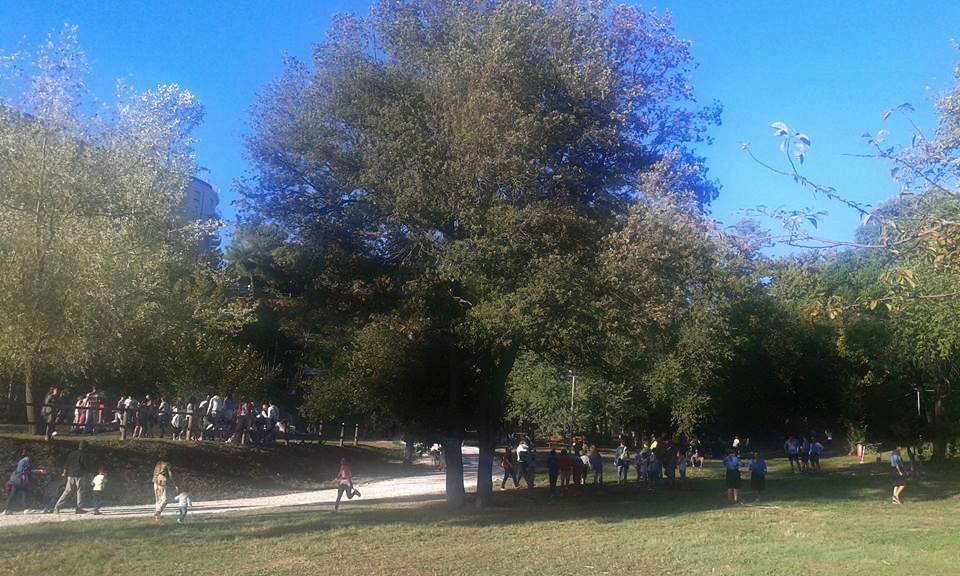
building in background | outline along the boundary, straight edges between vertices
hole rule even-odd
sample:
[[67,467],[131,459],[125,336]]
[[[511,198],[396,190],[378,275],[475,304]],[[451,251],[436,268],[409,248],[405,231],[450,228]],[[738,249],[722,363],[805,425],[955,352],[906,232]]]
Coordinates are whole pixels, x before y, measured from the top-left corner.
[[182,203],[183,215],[190,220],[203,220],[218,219],[219,215],[217,209],[219,202],[219,195],[210,184],[196,177],[192,177]]
[[[219,195],[210,184],[196,177],[192,177],[180,206],[181,214],[187,221],[203,221],[220,219],[220,215],[217,210],[219,202]],[[212,233],[203,238],[200,243],[200,247],[205,250],[213,250],[219,247],[220,239],[218,233]]]

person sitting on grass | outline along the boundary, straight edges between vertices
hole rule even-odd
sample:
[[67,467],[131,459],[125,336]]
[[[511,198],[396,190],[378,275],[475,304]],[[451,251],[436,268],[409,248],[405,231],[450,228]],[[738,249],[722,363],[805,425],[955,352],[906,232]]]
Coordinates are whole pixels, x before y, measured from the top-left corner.
[[354,488],[353,483],[351,470],[348,465],[346,458],[341,458],[340,467],[337,479],[338,489],[335,507],[335,511],[338,511],[343,494],[346,493],[348,500],[355,496],[360,497],[360,492]]
[[891,454],[890,464],[893,477],[893,484],[892,503],[900,505],[902,503],[900,497],[905,487],[906,477],[906,469],[901,454],[902,447],[898,444]]
[[181,486],[177,495],[176,498],[178,509],[178,516],[177,523],[182,524],[187,516],[188,508],[193,506],[192,499],[188,486]]
[[724,461],[727,492],[727,499],[730,504],[739,504],[739,493],[741,478],[740,468],[743,464],[732,447],[728,449],[728,453]]
[[759,501],[761,494],[765,487],[765,478],[767,474],[767,466],[765,462],[758,451],[753,452],[753,458],[749,465],[749,469],[751,473],[750,484],[755,496],[755,501]]

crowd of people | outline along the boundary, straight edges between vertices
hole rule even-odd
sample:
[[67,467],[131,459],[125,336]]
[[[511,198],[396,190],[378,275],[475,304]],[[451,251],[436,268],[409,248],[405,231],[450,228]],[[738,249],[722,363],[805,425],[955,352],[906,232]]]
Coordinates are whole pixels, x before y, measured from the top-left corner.
[[95,388],[87,394],[74,395],[68,390],[53,387],[46,393],[41,411],[48,440],[57,434],[57,427],[66,427],[76,434],[92,434],[105,429],[119,429],[122,439],[156,437],[177,440],[206,440],[219,439],[240,444],[272,442],[278,433],[285,433],[297,426],[299,418],[296,414],[283,417],[278,406],[271,401],[258,404],[243,400],[236,402],[229,398],[214,394],[199,398],[178,396],[171,399],[161,396],[155,399],[148,394],[140,398],[129,394],[121,394],[114,405],[107,406],[107,396]]
[[[617,484],[628,482],[631,469],[635,471],[635,480],[652,490],[661,485],[675,487],[686,479],[688,468],[702,468],[705,458],[703,447],[698,440],[689,441],[685,436],[660,440],[653,434],[648,441],[643,441],[638,449],[629,447],[625,439],[620,441],[614,455],[614,465],[617,471]],[[551,494],[556,495],[557,487],[580,486],[590,483],[600,485],[604,483],[604,463],[602,454],[596,445],[588,446],[576,441],[568,448],[551,449],[545,461]],[[530,438],[523,438],[516,445],[507,447],[499,459],[504,472],[500,485],[503,490],[509,481],[519,488],[521,479],[529,489],[534,487],[538,454]]]
[[[105,496],[108,486],[108,469],[104,466],[94,466],[87,453],[85,441],[81,441],[74,450],[70,451],[61,470],[55,473],[33,466],[26,448],[22,450],[14,472],[7,483],[8,495],[3,515],[9,515],[18,509],[25,511],[29,508],[35,508],[38,512],[59,514],[64,507],[72,507],[75,514],[88,514],[85,505],[92,505],[92,515],[99,515],[106,502]],[[159,520],[170,499],[168,488],[172,487],[178,510],[178,523],[184,523],[189,508],[193,506],[191,493],[184,483],[174,484],[173,473],[167,457],[163,455],[154,468],[151,477],[155,497],[154,518]]]

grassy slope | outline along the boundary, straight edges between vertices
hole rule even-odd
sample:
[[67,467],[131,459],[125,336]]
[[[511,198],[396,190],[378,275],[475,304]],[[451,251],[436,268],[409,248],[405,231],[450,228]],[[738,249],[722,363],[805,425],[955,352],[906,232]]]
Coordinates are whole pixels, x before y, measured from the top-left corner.
[[[399,460],[403,456],[399,449],[387,443],[340,448],[335,445],[318,446],[314,444],[252,448],[235,446],[218,442],[190,443],[151,439],[121,442],[115,438],[98,437],[86,443],[93,462],[107,466],[109,482],[109,502],[113,504],[142,504],[153,500],[151,477],[153,468],[162,452],[169,455],[177,482],[188,482],[194,492],[206,499],[273,495],[286,492],[312,490],[333,485],[341,456],[349,456],[357,475],[364,476],[399,475],[403,473]],[[19,449],[26,446],[34,464],[59,473],[68,452],[76,447],[78,438],[60,438],[49,444],[32,436],[0,435],[0,476],[7,477],[18,459]]]
[[[781,463],[774,463],[763,505],[730,508],[725,506],[722,480],[715,464],[681,492],[648,493],[631,486],[588,489],[580,496],[551,501],[539,490],[531,496],[521,489],[497,494],[497,507],[450,515],[441,504],[378,506],[350,503],[338,516],[325,509],[303,509],[256,514],[208,517],[194,516],[185,526],[142,520],[70,523],[2,530],[0,557],[16,559],[0,563],[0,574],[87,576],[104,572],[142,573],[145,566],[158,566],[164,574],[298,575],[315,573],[380,575],[621,574],[765,576],[778,575],[947,575],[957,573],[960,485],[953,475],[932,476],[908,488],[903,507],[888,504],[888,471],[871,466],[848,466],[848,459],[830,459],[829,472],[817,477],[784,475]],[[83,563],[69,562],[83,555]]]

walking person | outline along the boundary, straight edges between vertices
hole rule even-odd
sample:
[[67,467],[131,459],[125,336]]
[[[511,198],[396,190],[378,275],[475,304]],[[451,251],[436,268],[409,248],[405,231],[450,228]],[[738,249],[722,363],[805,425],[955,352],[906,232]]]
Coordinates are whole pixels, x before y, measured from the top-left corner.
[[156,464],[153,473],[152,480],[155,498],[155,509],[154,518],[159,521],[162,513],[166,506],[168,501],[167,490],[169,486],[174,486],[172,470],[166,454],[164,454]]
[[824,450],[824,446],[818,441],[815,439],[811,442],[810,451],[810,465],[812,470],[819,473],[821,470],[821,463],[820,465],[821,456]]
[[546,465],[547,465],[549,484],[549,489],[551,497],[556,497],[556,487],[560,472],[560,467],[559,458],[555,449],[552,449],[547,459]]
[[63,474],[66,479],[66,484],[63,492],[54,507],[54,512],[59,513],[60,509],[74,492],[76,493],[76,501],[75,514],[82,514],[86,512],[82,507],[86,484],[83,480],[88,473],[90,468],[85,451],[85,441],[80,441],[76,449],[68,454]]
[[635,466],[636,466],[637,482],[639,483],[647,480],[647,470],[650,454],[650,449],[647,442],[643,442],[641,448],[636,457],[636,461]]
[[560,472],[560,484],[564,487],[568,486],[571,482],[573,467],[573,460],[568,452],[566,448],[562,448],[559,456]]
[[501,466],[504,471],[503,477],[501,483],[501,489],[506,489],[506,484],[508,479],[512,479],[515,488],[519,488],[519,483],[517,478],[516,469],[513,459],[514,459],[513,455],[514,453],[512,448],[508,446],[505,449],[501,459]]
[[892,503],[900,505],[902,503],[900,497],[905,487],[906,481],[906,468],[901,455],[902,447],[898,444],[891,454],[890,464],[893,477],[893,484]]
[[41,413],[45,426],[45,440],[50,441],[55,434],[55,427],[59,412],[60,394],[57,387],[51,387],[45,397]]
[[32,478],[32,468],[27,449],[23,448],[20,453],[20,458],[7,483],[9,492],[4,509],[4,515],[9,515],[13,514],[14,510],[13,506],[16,500],[20,499],[20,509],[26,511],[27,507],[27,496]]
[[572,467],[573,485],[578,486],[583,484],[587,469],[579,452],[579,449],[575,449],[571,459]]
[[341,458],[340,467],[337,478],[338,489],[335,508],[338,512],[342,496],[346,493],[348,500],[355,496],[360,497],[360,492],[353,487],[352,472],[348,465],[346,458]]
[[595,445],[591,447],[591,451],[589,456],[590,466],[593,472],[594,485],[603,485],[603,463],[601,454]]
[[177,524],[182,524],[185,520],[189,508],[193,506],[192,499],[187,486],[182,486],[179,490],[176,498],[178,510]]
[[517,472],[517,476],[525,482],[529,488],[530,482],[528,469],[530,457],[528,444],[526,439],[522,439],[516,449]]
[[739,492],[741,480],[741,473],[740,468],[742,464],[741,460],[736,454],[735,450],[731,446],[724,461],[725,473],[725,480],[727,491],[727,498],[729,503],[734,504],[739,504]]
[[791,469],[792,474],[800,471],[799,452],[799,443],[794,436],[790,436],[784,443],[784,452],[786,453]]
[[751,473],[750,484],[755,497],[755,501],[759,501],[761,495],[765,488],[765,478],[767,474],[767,466],[765,462],[758,451],[754,451],[752,460],[749,465],[749,469]]
[[93,504],[93,515],[100,515],[103,502],[103,496],[107,483],[107,476],[105,467],[100,467],[98,473],[92,480]]
[[617,468],[617,483],[621,484],[627,481],[627,473],[629,469],[629,450],[626,446],[622,438],[616,450],[615,459],[615,464]]

